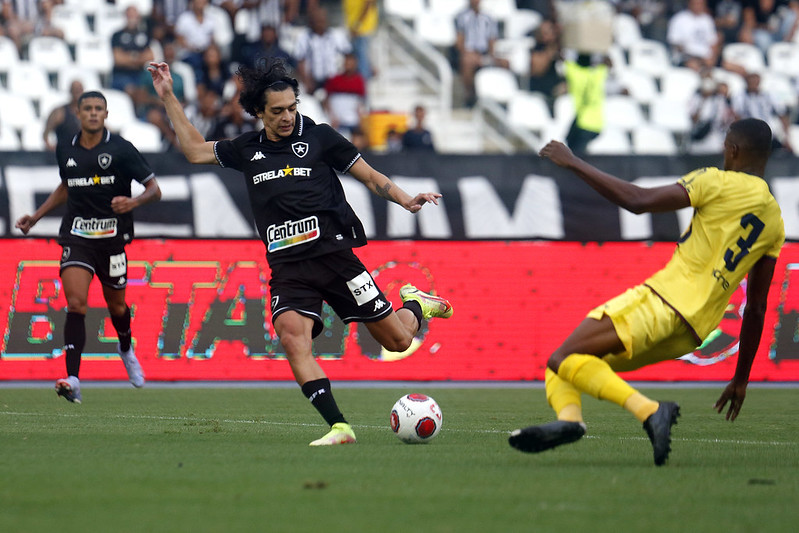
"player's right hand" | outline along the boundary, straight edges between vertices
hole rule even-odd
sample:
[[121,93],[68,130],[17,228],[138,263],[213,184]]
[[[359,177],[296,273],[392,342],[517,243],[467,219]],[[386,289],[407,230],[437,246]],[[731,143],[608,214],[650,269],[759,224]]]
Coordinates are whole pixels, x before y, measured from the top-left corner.
[[173,80],[167,63],[163,62],[150,62],[150,63],[147,69],[150,73],[152,78],[154,88],[159,97],[162,99],[173,91]]
[[559,166],[567,166],[575,157],[571,149],[564,144],[556,140],[552,140],[539,151],[539,156],[550,159],[551,161]]
[[24,215],[18,219],[15,224],[15,227],[23,232],[23,234],[27,235],[31,228],[35,225],[35,221],[33,219],[30,215]]

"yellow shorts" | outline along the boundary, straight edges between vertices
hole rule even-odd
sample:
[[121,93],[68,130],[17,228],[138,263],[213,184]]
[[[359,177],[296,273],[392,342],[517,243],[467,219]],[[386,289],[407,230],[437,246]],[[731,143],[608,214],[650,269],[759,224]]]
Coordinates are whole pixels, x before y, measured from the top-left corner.
[[658,362],[674,359],[692,351],[698,345],[693,334],[676,312],[651,290],[644,285],[639,285],[610,300],[604,304],[590,311],[587,316],[599,320],[606,314],[611,320],[617,333],[626,350],[617,354],[609,354],[603,358],[614,371],[629,371]]

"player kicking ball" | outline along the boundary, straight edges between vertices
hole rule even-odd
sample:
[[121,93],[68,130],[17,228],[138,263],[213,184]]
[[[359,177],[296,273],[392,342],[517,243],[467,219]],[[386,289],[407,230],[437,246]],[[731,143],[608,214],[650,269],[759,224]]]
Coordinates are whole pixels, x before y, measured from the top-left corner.
[[239,101],[246,112],[263,122],[263,130],[244,134],[232,140],[207,141],[189,121],[173,91],[173,82],[167,63],[151,63],[149,69],[156,89],[174,126],[183,153],[191,163],[218,165],[239,170],[246,181],[251,206],[272,274],[270,285],[272,321],[298,385],[331,428],[327,434],[309,444],[313,447],[357,442],[354,431],[339,409],[332,394],[330,381],[312,354],[312,340],[323,331],[322,305],[325,300],[345,323],[362,322],[377,341],[388,350],[400,352],[409,348],[424,319],[451,317],[453,310],[448,301],[406,284],[400,291],[403,306],[396,311],[351,249],[367,244],[364,229],[345,197],[337,172],[351,174],[375,194],[416,214],[426,203],[438,204],[441,193],[428,192],[411,196],[367,163],[353,144],[326,124],[317,124],[298,112],[299,85],[279,59],[267,58],[255,68],[241,67],[237,73],[243,85]]
[[727,420],[736,420],[745,397],[750,372],[761,337],[767,305],[767,297],[778,255],[786,237],[780,209],[763,177],[772,146],[772,133],[766,122],[756,119],[742,119],[731,124],[724,143],[724,168],[701,168],[682,177],[676,184],[646,189],[603,172],[575,156],[567,146],[552,140],[539,154],[568,169],[610,201],[634,213],[673,211],[690,206],[695,209],[690,227],[683,233],[672,257],[665,267],[637,286],[593,309],[549,358],[545,375],[546,398],[558,417],[556,422],[515,430],[509,437],[510,446],[525,452],[539,452],[579,440],[587,432],[581,409],[581,393],[621,405],[641,422],[653,446],[655,465],[664,465],[671,450],[671,429],[680,413],[677,403],[651,400],[630,386],[617,373],[676,358],[694,350],[719,324],[733,293],[747,274],[747,302],[742,321],[736,372],[714,406],[720,413],[728,403]]

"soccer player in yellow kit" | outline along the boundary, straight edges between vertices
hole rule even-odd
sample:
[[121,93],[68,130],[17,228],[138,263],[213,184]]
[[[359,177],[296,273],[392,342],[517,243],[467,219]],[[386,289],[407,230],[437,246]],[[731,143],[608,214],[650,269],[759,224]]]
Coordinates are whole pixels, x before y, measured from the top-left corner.
[[742,119],[731,124],[724,143],[724,170],[706,167],[687,174],[673,185],[645,189],[603,172],[575,156],[567,146],[552,140],[539,154],[570,170],[610,201],[634,213],[671,211],[690,206],[695,208],[691,224],[681,237],[671,261],[646,281],[592,310],[551,356],[545,373],[546,398],[557,414],[557,421],[515,430],[508,439],[511,446],[525,452],[539,452],[581,439],[587,429],[582,419],[581,392],[622,406],[642,422],[653,447],[655,465],[664,465],[670,451],[671,427],[679,415],[679,406],[673,402],[657,402],[642,395],[616,374],[690,353],[717,326],[734,291],[748,272],[747,301],[742,322],[736,372],[714,406],[720,413],[729,401],[726,419],[735,420],[745,397],[750,371],[761,337],[768,294],[777,258],[785,238],[781,211],[763,178],[773,139],[769,125],[758,119]]

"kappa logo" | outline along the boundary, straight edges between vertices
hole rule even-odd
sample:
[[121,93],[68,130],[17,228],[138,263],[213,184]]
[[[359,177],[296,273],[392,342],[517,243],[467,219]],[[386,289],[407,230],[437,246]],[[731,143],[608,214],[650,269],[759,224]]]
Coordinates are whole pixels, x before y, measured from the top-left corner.
[[309,149],[308,143],[304,142],[294,142],[291,146],[293,153],[298,157],[303,158],[308,152],[308,147]]
[[98,163],[103,170],[108,169],[111,164],[112,160],[112,156],[107,153],[103,153],[98,156]]
[[265,159],[265,157],[261,151],[257,151],[250,160],[250,161],[254,161],[258,160]]
[[373,311],[378,311],[384,307],[385,307],[386,303],[386,302],[380,299],[378,300],[376,300],[375,303]]
[[70,157],[66,163],[66,167],[70,168],[73,167],[77,167],[77,165],[76,161],[72,158]]
[[119,286],[123,286],[122,285],[126,284],[126,278],[124,277],[120,277],[117,282],[118,287]]

